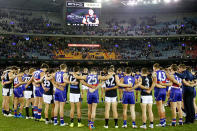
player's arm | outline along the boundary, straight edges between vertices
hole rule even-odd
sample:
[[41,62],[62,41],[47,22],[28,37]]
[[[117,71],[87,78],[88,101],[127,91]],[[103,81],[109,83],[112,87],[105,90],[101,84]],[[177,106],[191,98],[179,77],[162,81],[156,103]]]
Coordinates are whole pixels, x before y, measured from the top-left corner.
[[15,85],[14,88],[16,88],[22,85],[27,83],[28,82],[23,82],[22,79],[21,75],[20,77],[18,77],[19,84]]
[[83,85],[88,87],[89,88],[93,88],[93,85],[91,85],[87,83],[83,80],[80,80],[80,83]]
[[196,84],[192,84],[187,81],[184,79],[183,80],[183,84],[186,86],[192,87],[196,86]]
[[77,79],[82,80],[86,80],[86,78],[87,76],[78,75],[75,73],[73,73],[73,76]]
[[142,86],[142,79],[140,78],[136,81],[135,82],[135,86],[134,84],[133,89],[135,89],[139,87],[141,84]]
[[133,84],[125,84],[121,83],[118,76],[116,74],[115,78],[115,82],[116,80],[117,86],[118,86],[126,88],[132,88],[133,86]]
[[118,88],[118,86],[115,86],[111,88],[105,88],[105,91],[108,91],[113,90]]
[[104,81],[109,79],[114,75],[112,74],[108,74],[107,76],[103,76],[99,75],[98,78],[100,80],[104,80]]
[[[169,75],[170,74],[166,72],[166,75],[169,80],[178,85],[179,85],[180,88],[182,85],[182,84],[178,82],[175,78]],[[170,84],[169,86],[171,86]]]
[[33,84],[34,78],[33,80],[33,75],[31,78],[27,83],[25,87],[26,89],[32,82]]
[[3,82],[3,85],[10,84],[12,83],[15,77],[16,76],[12,73],[14,72],[10,72],[8,73],[9,79],[9,81],[5,82]]

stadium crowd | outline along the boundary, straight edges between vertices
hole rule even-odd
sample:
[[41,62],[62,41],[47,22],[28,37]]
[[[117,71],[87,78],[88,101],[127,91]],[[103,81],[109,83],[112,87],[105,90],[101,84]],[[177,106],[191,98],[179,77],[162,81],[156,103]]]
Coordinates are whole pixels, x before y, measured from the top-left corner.
[[60,22],[55,22],[49,17],[45,17],[42,15],[35,17],[31,11],[12,10],[8,10],[2,9],[0,12],[0,27],[3,31],[10,32],[27,33],[50,34],[54,34],[77,35],[87,35],[110,36],[136,36],[159,35],[168,35],[191,34],[197,34],[197,18],[195,17],[192,18],[188,17],[166,21],[160,21],[156,16],[144,17],[139,17],[140,21],[134,18],[133,18],[128,21],[119,21],[115,18],[108,20],[103,20],[103,24],[98,27],[74,26],[64,26],[64,24]]

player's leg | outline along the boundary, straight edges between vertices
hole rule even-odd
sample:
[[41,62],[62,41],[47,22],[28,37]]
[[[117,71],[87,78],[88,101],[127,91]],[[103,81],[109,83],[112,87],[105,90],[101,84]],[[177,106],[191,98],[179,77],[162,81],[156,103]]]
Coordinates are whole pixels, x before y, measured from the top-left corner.
[[92,104],[88,104],[88,123],[92,122],[91,121],[92,108]]
[[118,128],[118,116],[117,105],[117,101],[115,97],[113,102],[112,100],[112,108],[113,116],[115,124],[115,128]]
[[171,104],[172,118],[172,126],[176,126],[176,112],[177,102],[172,102],[169,104]]
[[55,101],[54,115],[54,125],[57,125],[57,118],[59,110],[60,102],[59,101]]
[[66,124],[64,122],[64,108],[65,102],[60,102],[60,126],[65,126]]
[[135,108],[135,104],[130,104],[130,109],[132,121],[132,126],[133,128],[137,128],[135,121],[136,119]]
[[5,104],[4,102],[5,106],[5,110],[8,116],[9,113],[9,109],[10,101],[10,96],[5,96]]
[[38,117],[36,118],[41,119],[42,108],[43,102],[43,97],[38,97]]
[[142,119],[143,125],[139,127],[142,128],[146,129],[146,125],[147,117],[146,110],[147,104],[144,103],[140,103],[140,104],[142,111]]
[[179,119],[179,125],[183,125],[183,119],[182,106],[182,101],[178,101],[177,104],[178,113]]
[[[151,104],[147,104],[148,113],[149,115],[150,125],[149,126],[150,128],[154,128],[153,123],[154,120],[154,116],[152,110],[152,105],[153,101]],[[152,97],[152,96],[151,95],[151,97]]]
[[22,116],[22,112],[24,107],[24,97],[19,97],[21,98],[18,98],[19,103],[20,103],[19,116],[20,118],[24,118],[24,116]]
[[127,110],[128,104],[123,104],[123,128],[127,128]]
[[71,109],[70,110],[70,127],[74,127],[74,117],[75,107],[75,103],[74,102],[70,102]]
[[109,98],[105,98],[105,102],[106,100],[105,105],[105,123],[104,128],[108,128],[109,116],[110,108],[111,102],[107,99],[111,99]]
[[96,115],[96,113],[97,103],[93,103],[92,106],[92,110],[91,121],[94,122]]
[[159,126],[163,126],[164,124],[163,110],[163,107],[162,100],[158,101],[156,101],[157,109],[158,109],[158,113],[160,120],[160,125],[156,125]]
[[[81,122],[81,102],[79,102],[81,101],[77,102],[77,109],[78,123],[78,127],[83,127],[84,126]],[[80,99],[80,98],[79,97],[79,99]]]
[[17,118],[18,118],[17,110],[18,104],[18,98],[16,97],[14,97],[14,117]]
[[34,119],[34,102],[35,102],[34,98],[30,98],[29,102],[30,102],[32,109],[32,116]]
[[[44,100],[45,106],[44,115],[45,113],[45,124],[49,124],[49,119],[48,115],[49,109],[50,104],[48,103],[46,103],[48,102]],[[46,99],[45,97],[44,99]]]

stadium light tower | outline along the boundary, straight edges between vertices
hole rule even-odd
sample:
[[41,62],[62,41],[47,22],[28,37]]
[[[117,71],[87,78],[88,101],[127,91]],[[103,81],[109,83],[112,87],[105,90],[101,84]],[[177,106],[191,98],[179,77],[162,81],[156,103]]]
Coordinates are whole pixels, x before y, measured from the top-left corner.
[[102,0],[98,0],[95,2],[100,3],[102,2]]
[[165,3],[170,3],[172,1],[170,0],[164,0]]

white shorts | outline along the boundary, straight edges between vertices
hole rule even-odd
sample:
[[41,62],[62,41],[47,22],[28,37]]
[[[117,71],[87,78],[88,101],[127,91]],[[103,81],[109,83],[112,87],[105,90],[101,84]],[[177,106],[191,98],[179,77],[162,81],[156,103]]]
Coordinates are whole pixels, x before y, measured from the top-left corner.
[[83,85],[82,86],[82,90],[88,90],[89,88],[87,86]]
[[117,97],[105,97],[105,102],[110,103],[118,102],[117,101]]
[[33,91],[24,91],[24,95],[25,99],[28,99],[33,98]]
[[100,87],[105,88],[106,86],[106,84],[105,83]]
[[141,96],[141,103],[148,104],[153,104],[153,97],[151,96]]
[[70,102],[75,103],[80,102],[81,95],[79,94],[70,93]]
[[55,103],[54,102],[53,95],[47,95],[43,94],[43,97],[44,103],[51,104]]
[[2,88],[2,95],[5,96],[12,96],[13,92],[13,89],[6,88]]

